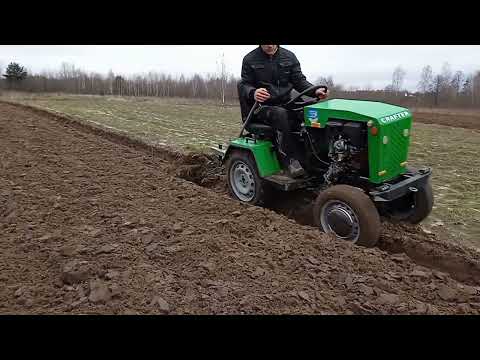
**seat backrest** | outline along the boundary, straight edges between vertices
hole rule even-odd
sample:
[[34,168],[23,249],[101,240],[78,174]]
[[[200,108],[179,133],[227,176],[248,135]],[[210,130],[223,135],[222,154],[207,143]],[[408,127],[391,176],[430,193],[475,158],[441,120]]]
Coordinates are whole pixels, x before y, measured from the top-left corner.
[[253,122],[248,125],[246,129],[249,133],[254,134],[260,136],[268,137],[272,137],[274,133],[274,131],[272,127],[266,124],[255,122]]

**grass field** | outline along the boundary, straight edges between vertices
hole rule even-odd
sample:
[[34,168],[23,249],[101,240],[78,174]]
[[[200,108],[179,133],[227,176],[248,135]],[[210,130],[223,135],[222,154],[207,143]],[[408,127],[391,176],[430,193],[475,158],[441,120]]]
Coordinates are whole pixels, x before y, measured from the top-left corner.
[[[152,143],[164,145],[174,145],[196,150],[204,150],[219,143],[224,143],[238,134],[241,125],[239,108],[235,106],[221,106],[211,103],[204,104],[200,101],[179,99],[128,98],[92,96],[45,96],[41,95],[27,96],[17,96],[7,99],[67,114],[79,119],[145,139]],[[433,227],[446,232],[452,240],[472,244],[480,248],[480,131],[433,124],[423,124],[416,121],[412,134],[413,138],[410,155],[410,164],[431,166],[434,171],[432,180],[436,202],[433,213],[425,224],[426,228]],[[449,116],[456,116],[450,111]]]

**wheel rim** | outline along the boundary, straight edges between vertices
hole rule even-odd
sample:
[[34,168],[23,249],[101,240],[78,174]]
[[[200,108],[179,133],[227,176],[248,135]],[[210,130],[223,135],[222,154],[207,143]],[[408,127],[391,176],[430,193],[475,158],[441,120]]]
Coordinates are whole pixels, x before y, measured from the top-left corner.
[[255,180],[252,171],[248,165],[242,161],[238,160],[232,165],[230,172],[230,181],[232,189],[234,193],[241,201],[248,202],[252,200],[255,196]]
[[354,243],[357,242],[360,236],[360,227],[358,217],[349,205],[339,200],[330,200],[322,206],[320,216],[321,224],[324,231],[333,233],[340,238]]

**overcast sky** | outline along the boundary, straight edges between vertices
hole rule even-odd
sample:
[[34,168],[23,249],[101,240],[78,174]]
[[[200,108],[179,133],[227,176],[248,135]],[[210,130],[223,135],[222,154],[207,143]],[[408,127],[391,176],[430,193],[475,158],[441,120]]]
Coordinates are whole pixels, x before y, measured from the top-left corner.
[[[0,45],[0,64],[4,69],[10,61],[18,62],[33,72],[39,72],[43,70],[57,70],[62,62],[72,63],[83,70],[99,72],[105,74],[111,69],[114,73],[126,75],[154,71],[175,75],[183,74],[187,75],[213,73],[219,70],[218,62],[223,52],[228,72],[239,77],[242,57],[258,45],[194,45],[104,46],[64,45],[50,46]],[[320,76],[332,76],[335,82],[346,86],[383,88],[390,83],[393,70],[400,65],[406,71],[405,88],[415,91],[421,70],[426,65],[431,65],[434,72],[440,72],[443,64],[448,61],[453,71],[460,70],[469,73],[480,69],[480,45],[461,46],[457,45],[440,46],[426,45],[405,46],[393,45],[285,45],[286,48],[294,52],[301,63],[303,71],[309,81],[314,82]]]

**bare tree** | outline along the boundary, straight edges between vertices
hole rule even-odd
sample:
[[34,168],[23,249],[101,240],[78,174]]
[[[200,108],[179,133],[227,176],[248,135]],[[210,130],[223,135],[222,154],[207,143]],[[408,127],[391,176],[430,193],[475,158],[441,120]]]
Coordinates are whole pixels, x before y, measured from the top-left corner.
[[422,69],[420,80],[417,87],[420,92],[424,94],[430,92],[431,92],[432,88],[433,80],[433,73],[432,68],[429,64]]
[[451,82],[451,87],[457,97],[460,92],[462,87],[462,86],[465,80],[465,76],[463,72],[461,71],[456,71],[454,75],[453,75],[450,84]]
[[441,73],[444,84],[446,84],[450,83],[452,77],[452,73],[450,64],[447,62],[445,62],[442,67],[442,71]]
[[[478,87],[478,83],[476,87],[476,82],[479,82],[480,78],[476,80],[476,75],[472,74],[468,76],[467,77],[464,83],[462,91],[462,95],[466,98],[468,98],[468,102],[472,105],[475,105],[475,99],[478,95],[480,90]],[[477,78],[479,75],[479,73],[477,73]]]
[[479,98],[480,96],[480,71],[477,71],[472,80],[472,105],[478,103],[477,98]]
[[320,85],[326,85],[331,93],[334,94],[343,91],[343,89],[342,85],[338,84],[335,83],[332,76],[330,75],[326,77],[321,76],[316,79],[315,84]]
[[321,76],[319,77],[318,77],[315,83],[319,85],[325,85],[329,87],[329,88],[333,88],[334,86],[334,82],[332,76],[325,77]]
[[433,84],[432,88],[434,96],[434,102],[435,106],[438,106],[439,104],[439,99],[442,86],[443,82],[442,76],[440,75],[436,75],[433,80]]
[[332,76],[330,74],[328,77],[324,77],[322,76],[318,77],[315,83],[315,84],[320,85],[326,85],[328,88],[333,90],[333,89],[335,86],[335,84]]
[[111,95],[113,94],[113,90],[115,78],[115,75],[111,69],[110,69],[108,74],[107,77],[108,87],[108,91],[109,95]]
[[450,64],[447,62],[445,62],[442,67],[441,76],[441,87],[440,89],[443,100],[444,99],[447,104],[454,95],[454,91],[451,85],[452,73]]
[[397,92],[401,91],[406,73],[399,65],[394,71],[392,77],[392,91]]
[[203,81],[200,75],[199,74],[195,74],[192,79],[191,81],[192,95],[194,98],[198,96],[202,89],[202,83]]
[[219,79],[220,81],[220,95],[221,93],[222,104],[225,104],[225,88],[227,80],[228,75],[227,73],[224,55],[224,53],[222,53],[220,63]]

